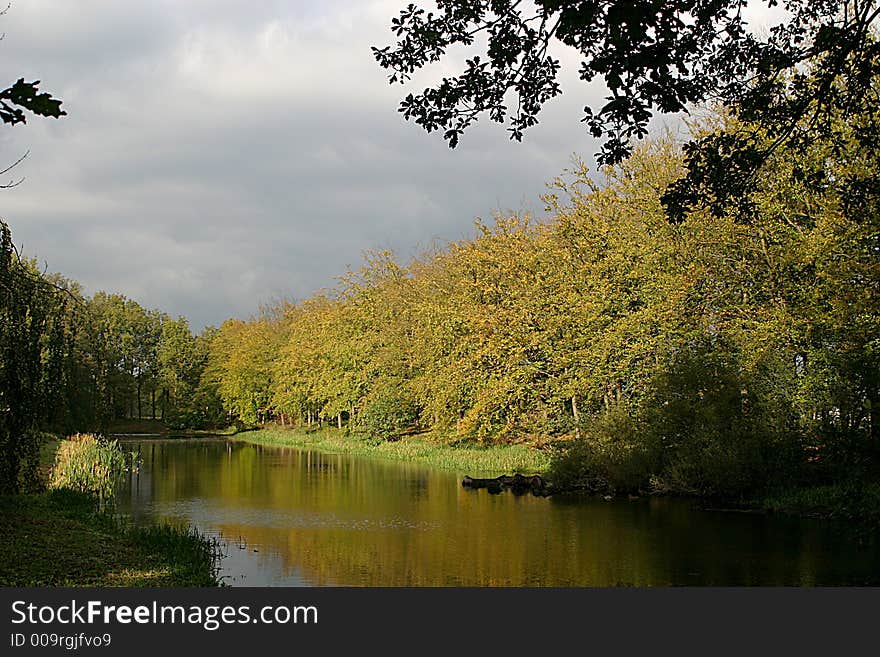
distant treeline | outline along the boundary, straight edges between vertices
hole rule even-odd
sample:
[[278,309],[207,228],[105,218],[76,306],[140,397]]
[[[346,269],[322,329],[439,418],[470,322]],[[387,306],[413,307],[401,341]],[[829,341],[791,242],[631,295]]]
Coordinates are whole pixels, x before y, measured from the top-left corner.
[[776,148],[759,170],[757,190],[720,214],[697,206],[683,221],[671,222],[660,200],[682,171],[683,156],[675,140],[663,138],[641,147],[628,161],[593,177],[580,165],[559,179],[545,199],[552,218],[537,223],[524,216],[500,216],[491,224],[478,223],[475,237],[430,251],[404,265],[387,252],[370,254],[361,268],[342,277],[338,286],[299,303],[280,303],[248,321],[232,320],[194,337],[184,319],[173,320],[114,294],[83,299],[72,282],[50,279],[70,294],[61,294],[36,281],[50,281],[6,248],[4,276],[14,273],[34,309],[31,333],[3,315],[4,375],[11,382],[13,364],[42,353],[41,369],[23,365],[19,397],[38,389],[39,420],[28,425],[85,429],[114,417],[160,417],[183,426],[211,425],[235,418],[245,424],[273,421],[288,425],[332,424],[386,441],[416,430],[483,444],[573,439],[553,472],[557,478],[588,487],[731,495],[805,483],[876,479],[880,438],[880,211],[877,192],[878,150],[858,136],[869,128],[878,134],[875,115],[825,128],[805,156]]
[[40,273],[35,261],[21,258],[15,248],[7,224],[0,224],[0,421],[0,493],[18,491],[35,485],[41,431],[63,434],[104,430],[115,420],[126,418],[156,418],[178,427],[207,425],[224,420],[218,399],[206,397],[199,381],[207,361],[210,331],[194,337],[185,318],[174,319],[162,312],[147,309],[121,295],[101,292],[87,299],[76,282],[59,275]]

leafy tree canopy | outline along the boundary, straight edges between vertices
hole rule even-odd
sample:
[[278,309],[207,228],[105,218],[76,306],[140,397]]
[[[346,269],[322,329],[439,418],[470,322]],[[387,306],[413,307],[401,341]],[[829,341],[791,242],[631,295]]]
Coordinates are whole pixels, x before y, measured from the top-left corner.
[[0,92],[0,117],[5,124],[14,125],[20,123],[26,123],[26,110],[38,116],[59,118],[67,113],[61,109],[62,100],[54,98],[47,92],[40,93],[38,87],[41,81],[25,82],[24,78],[21,78],[12,85]]
[[474,49],[485,42],[485,52],[466,60],[464,72],[402,99],[399,111],[429,131],[440,130],[451,147],[455,147],[466,129],[482,114],[499,123],[508,123],[511,139],[521,140],[525,130],[536,124],[544,103],[563,92],[557,79],[561,62],[548,51],[554,40],[573,48],[582,56],[579,74],[584,83],[602,78],[609,92],[602,107],[585,107],[583,119],[592,135],[604,140],[598,163],[617,164],[630,154],[633,140],[646,136],[649,122],[656,113],[685,112],[699,105],[722,104],[749,125],[760,125],[767,133],[759,137],[722,131],[693,141],[686,151],[689,172],[684,183],[673,187],[665,203],[675,219],[709,187],[726,189],[714,210],[741,194],[771,149],[779,143],[797,144],[805,116],[813,128],[833,113],[857,115],[865,98],[876,96],[871,83],[880,68],[880,50],[872,30],[880,11],[880,3],[873,0],[767,0],[763,5],[785,9],[786,19],[760,35],[750,30],[743,13],[748,0],[437,0],[435,12],[410,4],[391,23],[397,42],[392,46],[372,48],[378,64],[391,72],[389,81],[403,83],[426,64],[440,61],[451,47],[460,45]]

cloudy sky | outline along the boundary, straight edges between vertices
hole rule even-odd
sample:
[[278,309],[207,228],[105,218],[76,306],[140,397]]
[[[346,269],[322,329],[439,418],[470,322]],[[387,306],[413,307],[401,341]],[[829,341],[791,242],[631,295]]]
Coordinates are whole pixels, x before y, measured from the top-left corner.
[[[147,306],[189,317],[194,328],[252,314],[261,303],[282,297],[301,299],[332,283],[348,266],[357,267],[365,250],[391,248],[404,260],[435,240],[456,240],[471,234],[475,217],[490,217],[494,210],[525,210],[540,215],[546,183],[568,166],[575,152],[590,160],[597,147],[579,122],[583,105],[597,102],[603,94],[576,81],[576,58],[564,52],[563,96],[549,103],[523,143],[510,143],[502,126],[485,121],[471,129],[453,152],[441,138],[403,120],[396,110],[405,88],[387,84],[387,75],[373,61],[369,46],[391,44],[390,22],[406,0],[243,1],[223,0],[79,0],[75,2],[16,0],[0,22],[0,83],[9,84],[19,77],[42,80],[42,88],[63,100],[68,117],[30,120],[28,125],[1,129],[0,157],[9,164],[27,150],[30,156],[1,182],[24,177],[22,185],[0,192],[0,211],[27,254],[83,284],[88,294],[100,290],[121,292]],[[455,58],[406,88],[415,92],[440,75],[456,73]]]

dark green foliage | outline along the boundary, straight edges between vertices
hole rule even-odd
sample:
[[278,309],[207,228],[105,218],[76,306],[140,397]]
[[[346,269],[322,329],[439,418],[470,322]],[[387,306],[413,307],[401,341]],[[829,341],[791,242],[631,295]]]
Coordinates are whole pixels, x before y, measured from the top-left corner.
[[69,352],[69,327],[66,323],[67,299],[37,271],[31,262],[20,259],[14,248],[8,226],[0,221],[0,493],[13,493],[32,486],[40,440],[38,431],[50,416],[50,409],[59,402],[63,388],[58,380]]
[[43,440],[43,434],[39,432],[30,432],[20,441],[18,482],[19,490],[26,493],[36,492],[43,489],[43,483],[40,479],[39,467],[40,463],[40,450]]
[[857,530],[856,539],[869,541],[878,539],[880,525],[880,482],[876,479],[862,479],[856,476],[851,476],[838,483],[819,485],[813,484],[787,489],[775,490],[756,500],[757,505],[771,511],[824,519],[837,519],[846,521]]
[[752,376],[744,371],[734,349],[712,339],[681,351],[656,381],[654,391],[640,414],[648,442],[658,446],[662,452],[662,469],[656,472],[659,485],[674,491],[731,497],[741,496],[782,483],[780,478],[791,476],[798,466],[800,451],[797,416],[790,404],[783,398],[775,398],[768,386],[774,382],[760,375]]
[[195,406],[187,407],[172,407],[166,412],[164,423],[169,429],[176,430],[205,429],[220,428],[224,425],[226,416],[218,406],[208,410]]
[[765,374],[754,375],[744,372],[735,351],[728,345],[709,339],[681,347],[664,370],[656,375],[646,397],[638,402],[619,403],[598,415],[585,429],[584,437],[556,457],[551,474],[559,486],[631,492],[636,490],[737,498],[795,483],[802,464],[803,447],[797,416],[789,401],[776,394]]
[[[396,47],[373,48],[374,55],[381,66],[392,70],[391,82],[404,82],[420,67],[439,60],[453,44],[472,46],[480,32],[488,37],[487,55],[470,58],[462,75],[448,79],[416,96],[409,94],[401,104],[401,112],[430,131],[440,129],[452,148],[479,114],[487,112],[492,120],[503,123],[509,116],[511,138],[520,140],[525,129],[537,123],[537,115],[545,102],[562,92],[556,78],[561,64],[547,51],[554,39],[579,51],[583,59],[579,75],[584,82],[602,77],[611,94],[598,112],[586,107],[584,119],[595,136],[607,137],[602,159],[613,164],[627,155],[629,139],[644,136],[653,111],[678,112],[717,89],[718,65],[711,56],[727,46],[717,35],[726,32],[728,39],[743,41],[739,50],[726,48],[728,56],[738,57],[745,68],[750,62],[743,20],[734,9],[740,2],[682,1],[656,3],[538,0],[533,10],[513,0],[469,2],[446,0],[437,3],[440,13],[433,14],[409,4],[390,27],[398,39]],[[508,109],[506,95],[513,90],[518,100],[514,113]]]
[[[735,207],[746,221],[753,209],[747,195],[756,188],[759,168],[780,145],[805,151],[816,134],[826,130],[835,114],[848,121],[860,115],[874,97],[873,80],[880,71],[880,46],[875,37],[880,6],[873,0],[848,4],[834,0],[783,0],[771,3],[786,10],[785,19],[759,34],[744,19],[745,0],[669,0],[654,2],[587,0],[538,0],[532,4],[510,0],[440,0],[435,14],[410,3],[390,24],[397,43],[372,49],[379,66],[391,70],[390,81],[404,83],[420,68],[439,61],[456,45],[475,49],[485,41],[485,52],[467,59],[463,72],[402,100],[399,111],[429,131],[439,130],[453,148],[466,130],[482,114],[499,123],[508,122],[511,139],[521,140],[524,130],[536,124],[544,103],[563,92],[557,80],[561,62],[550,52],[555,41],[577,51],[581,60],[579,78],[586,83],[600,78],[610,93],[600,107],[585,106],[582,120],[593,136],[605,140],[597,163],[616,164],[631,154],[633,141],[645,137],[654,114],[686,112],[701,105],[720,104],[743,122],[738,129],[695,138],[685,147],[687,174],[667,191],[664,202],[672,220],[682,221],[687,211],[700,204],[719,215]],[[876,146],[880,132],[866,129],[858,139]],[[851,198],[860,199],[866,186],[846,183]],[[870,182],[867,193],[876,197],[876,184]]]
[[41,81],[27,82],[22,77],[13,84],[0,92],[0,117],[4,123],[11,125],[26,123],[25,109],[39,116],[59,118],[67,113],[61,109],[61,100],[53,98],[50,93],[39,93],[38,86]]
[[[466,128],[483,112],[496,122],[510,121],[511,138],[521,140],[523,131],[534,124],[544,103],[562,92],[556,78],[561,64],[547,50],[555,40],[578,51],[581,57],[580,80],[602,79],[610,93],[601,108],[584,107],[584,120],[594,136],[607,139],[599,162],[616,164],[629,154],[631,139],[644,137],[653,114],[680,112],[696,103],[719,101],[740,108],[749,121],[774,120],[781,125],[797,121],[839,72],[863,86],[876,69],[865,70],[876,48],[869,30],[876,17],[876,2],[863,2],[844,13],[841,3],[789,0],[779,2],[789,13],[786,20],[763,36],[753,33],[742,14],[743,0],[674,0],[658,2],[579,0],[539,0],[525,5],[514,0],[440,0],[435,14],[410,3],[390,25],[398,43],[372,49],[378,64],[391,71],[390,82],[404,82],[425,65],[439,61],[454,44],[472,47],[485,35],[486,53],[467,60],[464,73],[404,99],[399,110],[429,131],[439,129],[453,148]],[[820,62],[824,70],[819,84],[807,85],[798,77],[797,66],[807,61]],[[508,108],[508,92],[516,94],[516,111]],[[793,83],[786,89],[787,75],[794,75]]]
[[364,407],[359,418],[359,424],[368,434],[382,440],[392,440],[399,437],[405,431],[413,428],[417,425],[419,417],[419,407],[417,402],[408,392],[404,382],[400,382],[396,385],[390,382],[386,382],[374,389],[364,402]]
[[[65,389],[63,383],[66,362],[71,346],[72,329],[66,321],[67,300],[51,282],[41,275],[33,263],[22,260],[15,248],[8,225],[0,219],[0,494],[13,493],[36,486],[36,473],[40,442],[38,427],[52,418],[51,408],[61,401]],[[38,81],[27,83],[22,79],[0,92],[0,116],[5,124],[13,125],[26,122],[25,110],[40,116],[60,117],[66,113],[60,109],[61,101],[38,91]]]
[[600,493],[632,493],[649,490],[652,485],[651,475],[658,470],[662,457],[661,450],[649,441],[626,404],[617,404],[591,421],[583,431],[584,436],[574,441],[554,457],[548,475],[554,486],[563,489],[577,488]]

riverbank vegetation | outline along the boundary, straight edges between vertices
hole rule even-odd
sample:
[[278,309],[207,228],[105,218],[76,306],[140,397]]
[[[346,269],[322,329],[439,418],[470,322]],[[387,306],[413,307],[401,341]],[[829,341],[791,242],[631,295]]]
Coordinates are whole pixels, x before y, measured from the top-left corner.
[[449,471],[493,475],[514,472],[543,473],[550,466],[549,452],[526,445],[499,445],[483,447],[465,442],[452,443],[429,435],[411,435],[392,441],[379,440],[367,435],[352,435],[330,427],[309,431],[290,429],[273,428],[236,434],[235,439],[257,444],[312,449],[324,452],[421,464],[428,467]]
[[[60,441],[44,433],[41,449],[40,481],[31,485],[31,492],[0,496],[0,586],[217,586],[221,545],[191,528],[165,524],[137,526],[114,515],[114,496],[121,479],[138,466],[134,456],[121,449],[117,443],[86,435]],[[48,489],[36,492],[39,485],[46,485]]]
[[111,502],[118,487],[126,474],[136,469],[135,455],[127,453],[120,448],[117,441],[103,441],[90,434],[77,435],[59,443],[55,456],[55,461],[50,474],[49,489],[67,489],[95,495],[100,503]]
[[134,527],[97,510],[95,496],[66,489],[58,489],[35,494],[0,495],[0,586],[217,586],[217,546],[191,529],[165,525]]

